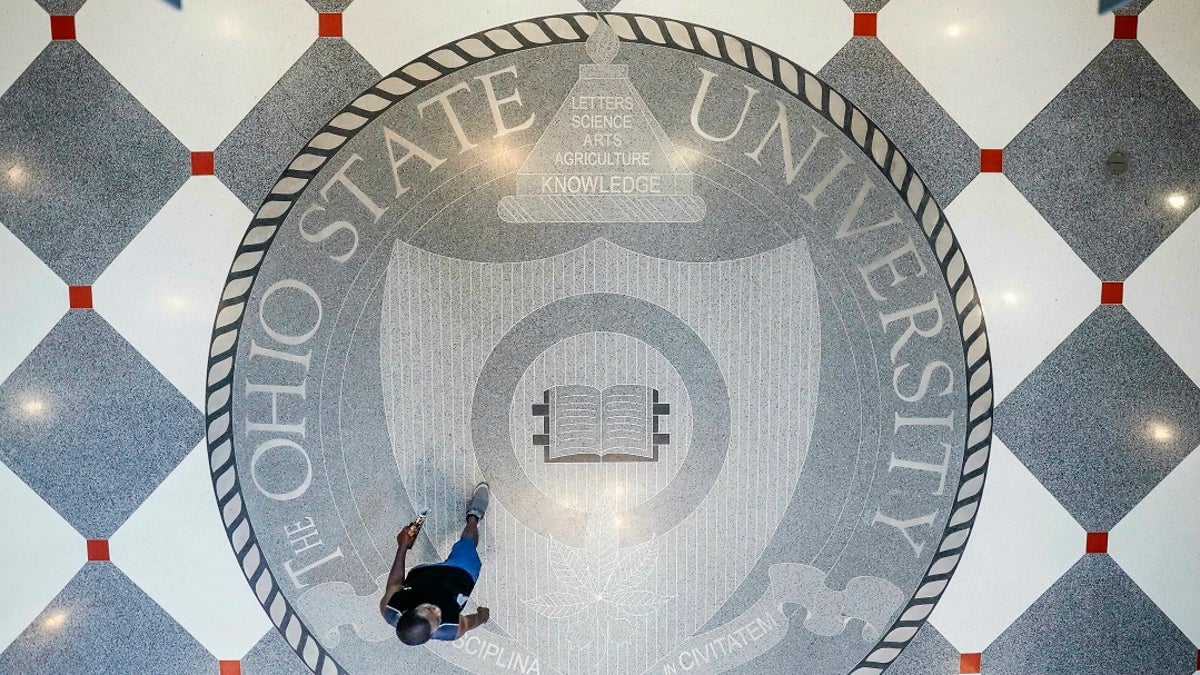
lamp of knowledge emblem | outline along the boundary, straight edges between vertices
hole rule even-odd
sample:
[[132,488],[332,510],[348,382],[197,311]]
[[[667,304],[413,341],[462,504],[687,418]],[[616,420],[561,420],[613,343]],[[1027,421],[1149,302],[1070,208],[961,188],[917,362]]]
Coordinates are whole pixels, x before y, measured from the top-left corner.
[[[215,323],[209,374],[208,437],[215,490],[230,541],[254,592],[299,657],[316,673],[592,673],[604,675],[743,672],[880,673],[896,660],[941,596],[964,550],[982,491],[991,426],[991,373],[981,308],[962,253],[942,212],[902,154],[861,111],[813,75],[767,50],[724,33],[677,21],[623,14],[578,14],[529,20],[472,35],[421,57],[381,80],[334,117],[292,161],[257,212],[234,259]],[[408,563],[440,562],[458,536],[467,492],[480,479],[492,485],[492,505],[481,525],[482,572],[471,600],[491,608],[491,622],[456,641],[406,648],[378,612],[399,528],[424,508],[430,513]]]

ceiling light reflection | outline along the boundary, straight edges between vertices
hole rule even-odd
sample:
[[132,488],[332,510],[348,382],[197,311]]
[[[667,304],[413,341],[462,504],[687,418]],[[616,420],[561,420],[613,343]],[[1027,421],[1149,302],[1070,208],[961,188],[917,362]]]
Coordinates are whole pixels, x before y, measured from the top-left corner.
[[1187,204],[1187,200],[1186,196],[1180,193],[1171,193],[1166,200],[1168,205],[1175,210],[1182,210]]
[[68,614],[63,609],[49,614],[41,623],[42,630],[49,632],[54,631],[61,627],[66,621]]
[[1167,442],[1173,440],[1175,436],[1174,430],[1169,426],[1162,424],[1151,424],[1150,429],[1151,437],[1155,440],[1161,442]]
[[45,403],[41,399],[33,398],[29,398],[20,403],[20,407],[25,416],[31,418],[40,417],[45,411],[46,407]]
[[1019,303],[1020,297],[1015,293],[1010,291],[1002,294],[1001,298],[1003,302],[1009,305],[1015,305]]
[[697,151],[686,144],[690,141],[685,137],[681,137],[677,139],[671,139],[677,151],[676,158],[688,168],[695,169],[701,164],[702,155]]
[[5,172],[10,182],[19,185],[24,184],[27,176],[25,169],[19,165],[14,165]]
[[951,24],[946,28],[946,32],[948,36],[953,38],[961,36],[962,29],[960,25],[956,24]]

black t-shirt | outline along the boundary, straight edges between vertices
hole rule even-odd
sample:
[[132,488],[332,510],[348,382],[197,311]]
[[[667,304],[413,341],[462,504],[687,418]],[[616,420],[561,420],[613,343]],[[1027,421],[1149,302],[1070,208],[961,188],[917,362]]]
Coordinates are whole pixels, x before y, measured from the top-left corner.
[[458,624],[461,611],[474,587],[475,583],[470,574],[459,567],[441,564],[419,566],[408,572],[403,587],[389,598],[387,605],[401,613],[425,603],[429,603],[439,607],[442,613],[442,624]]

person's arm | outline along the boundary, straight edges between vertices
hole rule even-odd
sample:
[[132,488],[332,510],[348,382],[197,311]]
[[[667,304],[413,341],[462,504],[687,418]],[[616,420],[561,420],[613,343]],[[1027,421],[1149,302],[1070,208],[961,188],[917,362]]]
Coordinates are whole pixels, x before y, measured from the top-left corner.
[[490,616],[490,610],[486,607],[479,607],[475,614],[467,615],[460,615],[458,632],[455,639],[461,638],[467,632],[487,622]]
[[397,534],[397,551],[388,577],[383,596],[380,601],[379,609],[382,616],[386,616],[387,603],[391,596],[403,587],[405,577],[406,557],[407,550],[412,547],[415,539],[410,527],[406,526]]

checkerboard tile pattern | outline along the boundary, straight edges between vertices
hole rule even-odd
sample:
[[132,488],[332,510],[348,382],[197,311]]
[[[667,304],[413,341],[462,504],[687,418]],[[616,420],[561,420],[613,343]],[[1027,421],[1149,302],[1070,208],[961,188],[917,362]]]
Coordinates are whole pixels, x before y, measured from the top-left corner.
[[[1193,0],[1141,0],[1116,15],[1097,16],[1089,2],[1047,3],[1040,0],[830,0],[727,3],[666,0],[549,0],[463,3],[453,12],[433,12],[414,0],[184,0],[182,11],[157,0],[7,0],[0,26],[0,286],[0,586],[0,672],[142,672],[277,675],[306,672],[252,597],[221,534],[201,447],[206,335],[234,245],[267,187],[305,140],[356,93],[411,58],[461,35],[528,16],[577,10],[647,12],[708,24],[754,40],[812,69],[860,104],[908,154],[945,209],[972,264],[989,322],[998,401],[992,468],[971,547],[939,608],[889,674],[1143,673],[1189,675],[1196,670],[1199,613],[1200,347],[1194,333],[1200,309],[1200,59],[1195,34],[1200,8]],[[1127,157],[1121,173],[1107,161],[1115,150]]]

